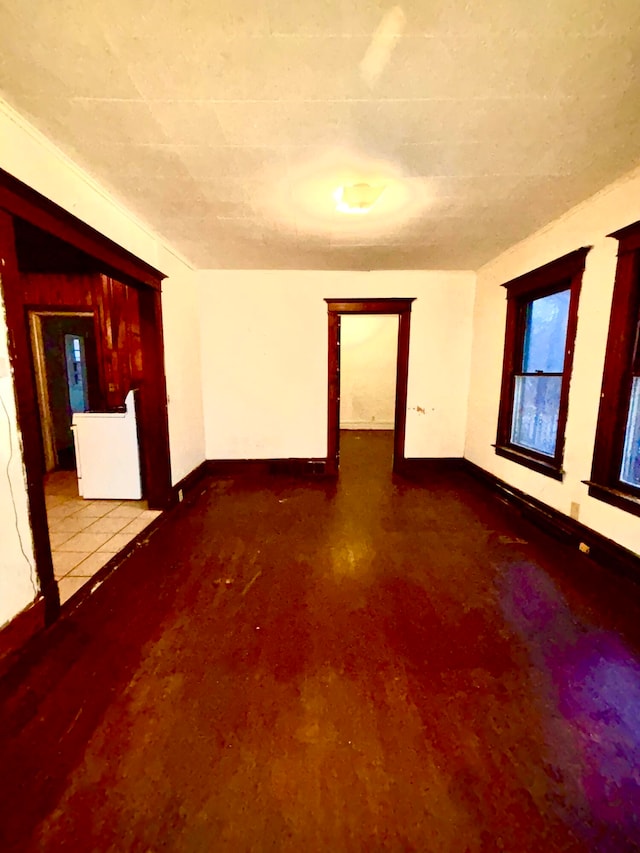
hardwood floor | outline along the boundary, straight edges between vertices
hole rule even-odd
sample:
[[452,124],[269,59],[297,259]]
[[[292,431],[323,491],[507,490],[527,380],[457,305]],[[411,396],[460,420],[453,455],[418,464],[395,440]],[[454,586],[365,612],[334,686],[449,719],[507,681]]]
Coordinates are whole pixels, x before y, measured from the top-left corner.
[[3,850],[376,851],[627,851],[640,846],[640,589],[545,536],[461,470],[410,481],[391,477],[391,436],[343,433],[341,473],[337,485],[280,478],[217,480],[191,506],[183,505],[77,609],[71,609],[0,683],[0,813]]

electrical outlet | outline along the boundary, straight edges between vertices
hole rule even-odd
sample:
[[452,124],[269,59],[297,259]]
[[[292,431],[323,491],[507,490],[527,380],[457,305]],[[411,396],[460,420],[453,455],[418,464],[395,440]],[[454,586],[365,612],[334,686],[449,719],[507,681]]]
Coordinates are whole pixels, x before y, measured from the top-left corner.
[[179,502],[182,502],[184,498],[183,491],[184,490],[180,489],[178,491],[178,498]]
[[578,547],[581,552],[585,554],[589,554],[590,552],[590,547],[587,543],[580,542]]
[[577,502],[571,502],[570,509],[570,517],[575,520],[579,520],[580,504]]

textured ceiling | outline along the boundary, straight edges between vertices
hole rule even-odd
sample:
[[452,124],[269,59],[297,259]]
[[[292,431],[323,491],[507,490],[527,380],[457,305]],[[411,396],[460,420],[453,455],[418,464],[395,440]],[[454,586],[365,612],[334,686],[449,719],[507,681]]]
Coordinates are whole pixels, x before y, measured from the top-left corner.
[[[332,269],[474,268],[640,163],[640,2],[634,0],[411,0],[398,6],[367,0],[108,0],[0,0],[0,89],[11,104],[199,268]],[[332,194],[339,184],[365,180],[387,187],[375,207],[365,217],[336,212]]]

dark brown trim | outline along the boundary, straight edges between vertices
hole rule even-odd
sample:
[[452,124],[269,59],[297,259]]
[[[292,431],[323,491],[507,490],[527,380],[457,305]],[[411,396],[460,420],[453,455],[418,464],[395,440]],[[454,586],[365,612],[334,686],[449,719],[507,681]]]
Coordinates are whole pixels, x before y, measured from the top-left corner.
[[[507,309],[503,363],[496,442],[494,446],[497,454],[545,475],[562,481],[565,433],[568,411],[569,396],[582,276],[589,248],[582,248],[502,285],[507,289]],[[570,301],[569,305],[555,452],[553,458],[513,443],[511,439],[516,377],[521,375],[527,306],[532,300],[565,290],[570,289]]]
[[547,533],[573,547],[578,548],[581,544],[588,547],[589,551],[585,557],[594,560],[607,569],[612,569],[640,583],[640,556],[598,533],[580,522],[512,486],[469,460],[465,460],[465,468],[467,472],[496,492],[504,499],[516,507],[523,515]]
[[140,387],[138,404],[140,449],[146,498],[151,509],[166,509],[172,504],[172,495],[166,381],[164,366],[164,353],[161,296],[159,291],[141,287],[139,295],[140,329],[143,373],[144,379]]
[[339,468],[339,422],[340,394],[340,314],[333,312],[329,312],[328,317],[328,405],[327,474],[337,477]]
[[637,516],[640,516],[640,498],[611,487],[601,485],[592,481],[581,481],[588,485],[588,492],[590,496]]
[[325,298],[325,302],[330,306],[329,310],[339,314],[355,313],[356,314],[395,314],[411,310],[411,305],[415,298],[391,298],[381,298],[369,299],[355,298],[339,299]]
[[633,495],[636,491],[631,487],[627,488],[619,479],[633,370],[633,358],[640,311],[640,241],[640,222],[614,234],[621,240],[616,271],[602,383],[592,467],[590,478],[590,493],[595,498],[632,512],[635,505],[632,498],[623,500],[625,494]]
[[640,249],[640,221],[628,225],[609,234],[607,236],[617,239],[620,243],[619,248],[619,254],[626,252],[632,252]]
[[41,592],[44,597],[47,624],[55,619],[60,610],[58,588],[54,577],[46,513],[43,479],[43,451],[37,399],[31,361],[31,348],[16,253],[14,215],[24,219],[103,261],[108,267],[118,270],[121,279],[134,282],[139,294],[142,358],[145,378],[140,390],[139,403],[142,466],[147,498],[151,507],[163,509],[172,503],[168,431],[168,422],[162,329],[160,285],[163,274],[141,261],[13,177],[0,170],[0,284],[4,300],[9,342],[9,355],[14,375],[14,389],[26,476],[30,526],[33,536],[36,567]]
[[496,455],[498,455],[520,464],[546,476],[562,481],[564,472],[556,467],[550,462],[548,463],[539,458],[518,451],[513,447],[507,447],[494,445]]
[[164,274],[140,259],[78,218],[5,171],[0,168],[0,208],[61,239],[105,264],[110,270],[159,290]]
[[509,296],[518,297],[547,287],[552,283],[572,278],[578,273],[583,272],[587,255],[592,247],[588,246],[576,250],[535,269],[521,275],[504,283],[502,286],[508,290]]
[[21,434],[23,460],[25,465],[30,525],[33,537],[36,568],[41,593],[44,597],[47,624],[55,619],[59,611],[59,597],[57,584],[54,577],[47,520],[43,479],[43,463],[44,457],[37,399],[31,365],[31,348],[22,300],[22,291],[15,250],[15,241],[12,216],[0,209],[0,285],[3,294],[8,332],[9,355],[14,375],[14,389],[18,423]]
[[339,466],[340,350],[340,314],[399,314],[396,378],[395,419],[394,426],[394,450],[393,471],[400,474],[405,459],[404,452],[406,429],[406,417],[411,307],[416,298],[391,298],[369,299],[357,298],[337,299],[325,298],[328,312],[328,406],[327,459],[326,474],[337,477]]
[[394,453],[393,470],[397,471],[401,468],[405,461],[406,412],[408,383],[408,368],[410,335],[411,307],[409,302],[409,307],[402,309],[399,313],[399,319],[397,353],[396,376],[395,412],[394,423]]
[[206,465],[207,473],[213,476],[237,476],[260,477],[267,475],[273,475],[308,478],[315,478],[325,476],[330,473],[328,469],[328,460],[324,458],[290,458],[286,459],[254,459],[220,460],[207,460]]
[[43,597],[38,597],[33,603],[19,613],[8,623],[0,629],[0,675],[11,665],[11,658],[15,652],[19,651],[30,639],[44,628],[46,624],[45,609],[45,602]]
[[[204,479],[209,478],[209,463],[204,461],[172,487],[172,503],[175,504],[183,501],[188,502]],[[182,498],[179,496],[182,492]]]

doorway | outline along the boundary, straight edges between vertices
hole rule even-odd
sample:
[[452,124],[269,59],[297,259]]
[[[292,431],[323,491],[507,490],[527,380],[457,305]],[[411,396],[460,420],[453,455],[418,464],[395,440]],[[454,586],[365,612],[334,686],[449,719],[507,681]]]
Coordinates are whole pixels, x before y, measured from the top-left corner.
[[345,430],[393,431],[394,423],[398,320],[397,315],[350,315],[341,316],[340,334],[340,428],[343,438]]
[[[115,291],[137,295],[139,322],[135,331],[140,358],[140,380],[138,416],[145,493],[150,509],[135,511],[155,513],[171,505],[175,498],[171,483],[166,385],[164,370],[161,291],[162,274],[63,209],[0,169],[0,281],[9,335],[9,355],[13,376],[18,425],[21,435],[33,543],[45,621],[49,623],[57,617],[61,599],[66,597],[54,574],[54,562],[51,541],[44,481],[44,452],[38,397],[33,366],[28,310],[45,306],[50,310],[76,313],[95,309],[101,334],[96,336],[102,395],[112,393],[114,363],[121,352],[119,331],[123,321]],[[69,507],[51,506],[67,494],[51,496],[50,511],[62,519]],[[118,537],[119,551],[124,537],[110,530],[103,533]],[[56,287],[46,287],[46,278],[56,277]],[[85,550],[85,542],[78,542],[75,552],[84,554]],[[89,364],[87,360],[87,383],[91,386]]]
[[[72,430],[72,419],[76,413],[92,411],[98,419],[107,410],[100,380],[99,353],[105,351],[105,340],[100,338],[99,308],[88,310],[30,304],[26,310],[33,368],[32,373],[42,445],[42,467],[47,526],[54,576],[62,605],[87,584],[118,553],[157,518],[160,510],[152,510],[141,496],[125,500],[101,499],[85,499],[79,490],[81,462],[76,456],[77,445]],[[55,297],[54,278],[51,274],[38,282],[38,293],[45,298]],[[117,468],[124,469],[127,465],[127,459],[120,455]],[[68,275],[66,287],[71,288],[74,280]],[[94,425],[100,422],[89,416]],[[108,359],[108,365],[112,367],[113,359]]]
[[394,435],[393,448],[393,472],[398,473],[403,469],[405,437],[411,305],[415,298],[388,299],[325,299],[328,307],[328,426],[326,471],[329,475],[338,476],[340,461],[341,349],[341,324],[343,315],[398,315],[395,397],[393,424]]
[[28,310],[30,337],[43,447],[45,474],[55,470],[74,470],[76,466],[73,437],[71,426],[73,414],[99,407],[99,379],[94,312],[61,312],[45,310]]

